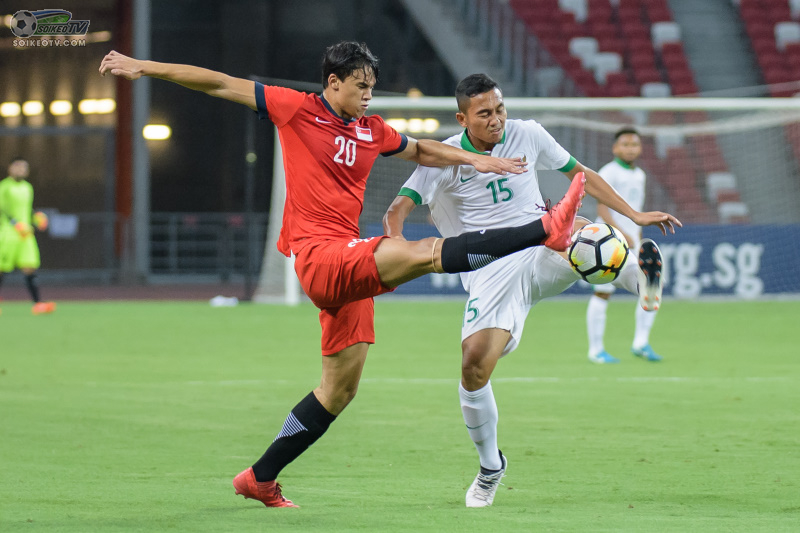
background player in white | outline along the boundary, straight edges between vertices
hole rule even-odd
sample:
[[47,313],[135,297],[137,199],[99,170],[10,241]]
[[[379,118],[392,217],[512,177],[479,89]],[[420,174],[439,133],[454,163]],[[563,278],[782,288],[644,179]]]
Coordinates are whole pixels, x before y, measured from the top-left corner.
[[[612,151],[615,159],[602,167],[598,172],[634,209],[640,210],[644,207],[646,174],[635,163],[642,151],[640,136],[635,128],[625,127],[616,133]],[[586,318],[589,347],[588,356],[590,361],[601,364],[619,363],[619,359],[606,352],[604,345],[604,338],[608,301],[615,288],[612,284],[594,286],[594,294],[589,301]],[[649,343],[649,337],[660,302],[650,302],[646,309],[641,306],[636,306],[635,315],[635,333],[631,350],[633,354],[648,361],[660,361],[661,357],[653,351]],[[629,218],[599,202],[597,222],[605,222],[619,229],[627,239],[634,260],[638,255],[641,242],[641,228]]]
[[[464,420],[480,457],[480,471],[466,494],[467,507],[491,506],[498,485],[505,472],[507,461],[497,447],[497,408],[489,379],[499,358],[515,349],[520,340],[525,319],[531,307],[543,298],[560,293],[579,279],[566,260],[566,255],[541,248],[512,254],[474,273],[462,274],[462,282],[469,295],[462,328],[462,375],[459,392]],[[517,225],[542,217],[545,211],[535,171],[520,177],[477,172],[466,166],[435,168],[418,166],[384,216],[384,230],[391,237],[401,239],[404,221],[417,204],[428,204],[435,224],[444,237],[471,230],[479,231],[509,224]],[[476,152],[523,158],[535,169],[557,169],[571,178],[582,171],[586,176],[586,192],[642,225],[659,225],[664,233],[680,223],[674,216],[659,212],[642,213],[631,208],[598,174],[579,163],[535,121],[508,120],[501,91],[495,82],[485,74],[474,74],[461,81],[455,91],[459,110],[455,117],[466,131],[443,142]],[[616,283],[635,293],[639,269],[630,260]],[[660,290],[659,277],[653,276],[642,283],[643,293],[653,296]]]

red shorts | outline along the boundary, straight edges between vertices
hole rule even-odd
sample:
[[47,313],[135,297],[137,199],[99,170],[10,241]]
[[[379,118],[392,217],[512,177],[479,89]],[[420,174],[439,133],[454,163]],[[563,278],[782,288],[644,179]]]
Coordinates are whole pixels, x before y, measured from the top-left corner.
[[304,242],[300,251],[296,254],[295,269],[303,289],[310,299],[320,310],[320,323],[322,327],[322,355],[330,355],[359,342],[375,343],[373,297],[394,290],[383,285],[379,277],[373,251],[384,236],[365,239],[343,239],[339,240],[323,239]]

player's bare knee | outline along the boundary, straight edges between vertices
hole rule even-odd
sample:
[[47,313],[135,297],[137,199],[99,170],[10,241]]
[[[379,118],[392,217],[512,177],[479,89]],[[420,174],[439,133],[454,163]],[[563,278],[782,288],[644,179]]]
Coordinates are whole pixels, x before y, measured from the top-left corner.
[[345,390],[344,395],[344,396],[347,401],[347,403],[350,403],[355,397],[357,393],[358,389],[358,385],[357,384]]
[[383,239],[374,252],[379,275],[382,282],[389,286],[394,287],[426,274],[432,272],[433,249],[436,238],[427,238],[419,241],[401,241],[393,239]]
[[595,296],[604,300],[609,300],[610,296],[611,296],[610,293],[606,293],[594,292],[594,296]]
[[469,346],[463,347],[462,364],[462,381],[466,389],[472,391],[477,390],[485,386],[488,382],[490,378],[490,372],[485,369],[483,363],[486,352],[482,350],[473,348]]
[[465,389],[469,391],[473,391],[478,390],[486,386],[490,378],[490,374],[479,367],[473,366],[471,367],[462,367],[462,384]]
[[328,391],[322,391],[322,397],[320,400],[324,407],[330,412],[335,415],[340,414],[349,404],[354,398],[357,392],[357,385],[350,387],[343,387]]
[[345,405],[349,404],[353,400],[357,393],[358,389],[358,382],[349,382],[345,383],[340,383],[333,392],[337,403]]

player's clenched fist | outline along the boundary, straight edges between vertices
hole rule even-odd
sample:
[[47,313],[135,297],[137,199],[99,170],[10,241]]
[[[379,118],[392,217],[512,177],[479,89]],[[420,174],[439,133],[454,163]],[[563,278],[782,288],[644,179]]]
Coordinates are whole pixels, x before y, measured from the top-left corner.
[[99,71],[102,76],[109,72],[113,75],[122,77],[129,80],[134,80],[142,77],[142,70],[141,61],[126,56],[115,51],[110,51],[103,59]]

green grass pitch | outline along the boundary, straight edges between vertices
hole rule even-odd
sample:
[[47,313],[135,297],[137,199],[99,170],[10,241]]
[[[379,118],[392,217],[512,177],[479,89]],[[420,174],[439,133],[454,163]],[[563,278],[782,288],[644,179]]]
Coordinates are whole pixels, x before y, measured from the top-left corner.
[[491,509],[465,509],[464,492],[478,470],[477,456],[463,424],[457,397],[462,304],[453,302],[423,303],[379,300],[376,305],[377,345],[371,348],[358,396],[318,443],[279,476],[285,492],[301,509],[270,509],[234,494],[230,479],[258,458],[279,429],[290,408],[318,384],[320,373],[317,311],[308,304],[293,308],[243,305],[235,308],[212,308],[204,303],[62,303],[54,315],[33,317],[28,304],[4,303],[0,322],[0,531],[114,532],[141,531],[521,531],[754,532],[800,531],[800,326],[800,302],[702,303],[668,301],[658,317],[651,340],[666,361],[656,364],[639,361],[628,353],[633,327],[634,301],[613,301],[609,308],[607,350],[623,359],[617,366],[595,366],[586,361],[585,301],[547,301],[533,309],[520,348],[500,362],[492,380],[500,411],[500,446],[509,459],[508,473]]

